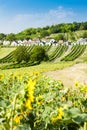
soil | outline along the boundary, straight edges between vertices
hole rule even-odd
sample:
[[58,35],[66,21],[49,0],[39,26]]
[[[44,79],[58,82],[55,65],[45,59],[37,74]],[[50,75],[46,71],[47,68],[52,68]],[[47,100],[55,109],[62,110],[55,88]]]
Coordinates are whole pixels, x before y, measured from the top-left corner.
[[82,85],[83,83],[87,84],[87,63],[78,63],[80,64],[76,64],[70,67],[60,70],[53,71],[47,72],[46,71],[45,75],[52,78],[56,80],[61,80],[63,82],[64,86],[68,87],[73,86],[75,85],[75,81],[76,83],[77,81],[81,83]]

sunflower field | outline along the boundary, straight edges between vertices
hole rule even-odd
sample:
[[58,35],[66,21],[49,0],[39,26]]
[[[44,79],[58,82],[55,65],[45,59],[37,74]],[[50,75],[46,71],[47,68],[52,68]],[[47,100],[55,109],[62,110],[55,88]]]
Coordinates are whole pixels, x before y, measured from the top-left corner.
[[12,73],[8,75],[4,74],[0,74],[0,130],[87,130],[87,84],[81,84],[78,82],[75,83],[74,87],[72,87],[68,88],[63,85],[61,81],[56,81],[43,75],[38,73],[39,72],[34,72],[33,76],[16,74]]

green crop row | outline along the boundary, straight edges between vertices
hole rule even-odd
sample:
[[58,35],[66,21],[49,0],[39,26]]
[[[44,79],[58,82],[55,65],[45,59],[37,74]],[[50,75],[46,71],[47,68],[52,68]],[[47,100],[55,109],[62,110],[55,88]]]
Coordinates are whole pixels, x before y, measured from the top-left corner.
[[60,60],[63,61],[72,61],[79,57],[85,50],[86,49],[86,45],[74,45],[71,49],[70,53]]
[[68,46],[64,45],[58,45],[54,51],[50,56],[49,54],[49,61],[51,61],[57,58],[58,58],[67,50]]

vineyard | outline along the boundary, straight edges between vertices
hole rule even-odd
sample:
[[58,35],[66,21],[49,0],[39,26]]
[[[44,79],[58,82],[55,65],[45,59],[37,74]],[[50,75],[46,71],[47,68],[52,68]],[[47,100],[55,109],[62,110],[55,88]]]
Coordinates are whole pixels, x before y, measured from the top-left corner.
[[49,55],[49,61],[51,61],[55,59],[60,57],[65,51],[67,51],[68,46],[64,45],[61,45],[57,46],[55,50],[54,50],[52,54]]
[[76,45],[71,48],[71,52],[63,58],[62,57],[61,61],[72,61],[79,57],[84,51],[86,49],[86,45]]
[[[47,45],[43,46],[43,47],[48,55],[49,61],[54,61],[56,58],[58,62],[58,59],[62,59],[59,61],[72,61],[76,59],[85,52],[86,46],[87,45],[73,45],[68,53],[68,50],[69,46],[68,45],[64,45],[52,46],[53,45],[49,46],[48,45],[46,46]],[[5,63],[8,62],[6,63],[14,62],[14,54],[15,50],[14,50],[8,54],[4,57],[0,59],[0,63]],[[28,46],[27,49],[29,54],[31,55],[31,51],[37,46]],[[66,53],[67,51],[67,55],[63,55]]]

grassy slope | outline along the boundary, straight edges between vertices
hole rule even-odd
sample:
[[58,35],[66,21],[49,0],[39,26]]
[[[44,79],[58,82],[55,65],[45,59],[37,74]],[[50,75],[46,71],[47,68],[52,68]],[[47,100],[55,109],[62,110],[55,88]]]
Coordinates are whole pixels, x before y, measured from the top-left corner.
[[[72,41],[71,38],[72,35],[76,38],[74,39],[77,40],[81,37],[84,32],[87,32],[87,30],[81,30],[77,31],[71,33],[73,34],[70,33],[62,33],[63,34],[66,36],[64,37],[68,37],[68,40]],[[57,34],[51,34],[50,37],[54,38],[58,36],[60,34],[62,34],[60,33],[55,33]]]
[[0,48],[0,59],[4,57],[14,50],[15,50],[15,47],[7,48],[9,47],[5,48],[7,47],[4,48]]
[[47,63],[43,63],[39,65],[35,66],[21,68],[15,69],[1,70],[0,69],[0,73],[5,73],[6,75],[12,73],[26,74],[32,75],[34,72],[40,72],[41,73],[50,71],[62,69],[66,67],[71,66],[76,63],[74,62],[61,62],[55,63],[51,62],[53,63],[47,62],[49,63],[45,62]]

